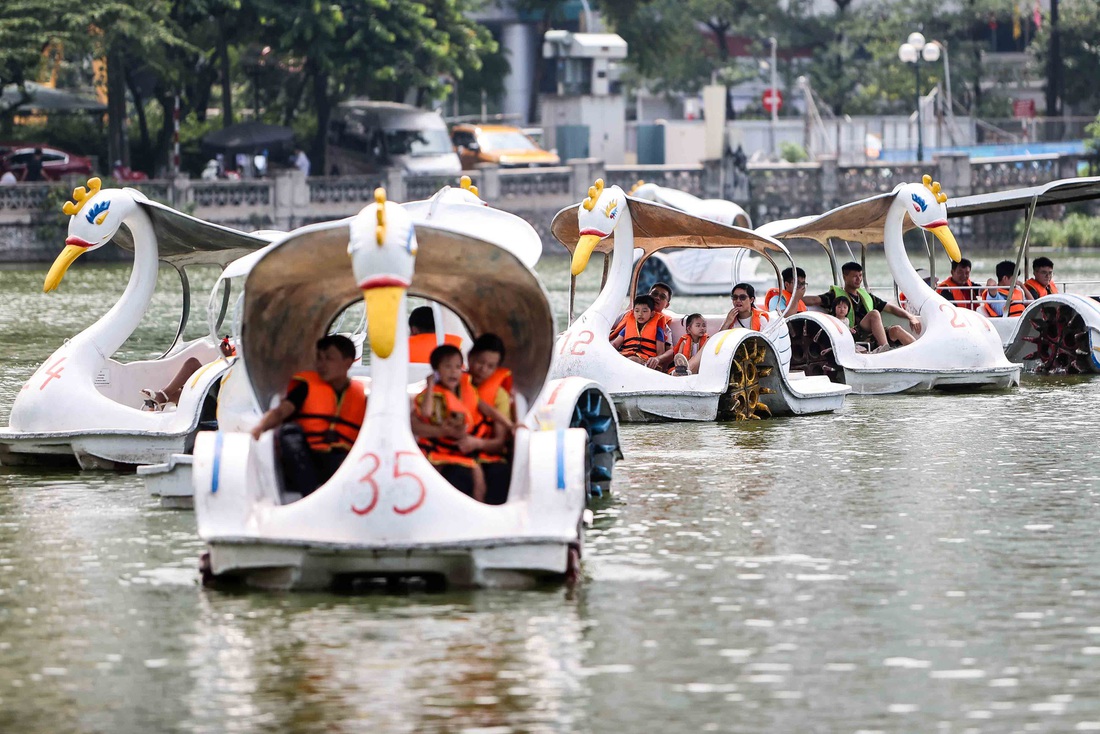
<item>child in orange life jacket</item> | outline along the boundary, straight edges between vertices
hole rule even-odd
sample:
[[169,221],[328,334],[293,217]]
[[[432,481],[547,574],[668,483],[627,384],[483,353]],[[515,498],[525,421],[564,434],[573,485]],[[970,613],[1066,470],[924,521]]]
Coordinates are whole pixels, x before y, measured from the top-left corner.
[[[515,429],[514,421],[516,416],[513,394],[513,380],[511,371],[501,366],[505,352],[503,341],[496,334],[484,333],[476,339],[467,355],[468,371],[462,376],[463,384],[471,386],[479,395],[478,424],[475,428],[475,434],[492,431],[491,445],[478,452],[477,460],[485,476],[487,504],[502,504],[506,501],[511,473],[508,448],[509,440]],[[496,431],[497,426],[503,427],[504,431]]]
[[659,367],[659,356],[667,350],[667,339],[666,332],[654,317],[655,309],[655,300],[647,294],[635,297],[633,311],[627,314],[624,326],[611,342],[612,346],[624,356],[634,361],[652,368]]
[[698,371],[698,356],[708,339],[706,320],[700,313],[694,313],[682,318],[682,324],[686,327],[686,332],[677,342],[673,349],[673,357],[676,365],[669,373],[680,377]]

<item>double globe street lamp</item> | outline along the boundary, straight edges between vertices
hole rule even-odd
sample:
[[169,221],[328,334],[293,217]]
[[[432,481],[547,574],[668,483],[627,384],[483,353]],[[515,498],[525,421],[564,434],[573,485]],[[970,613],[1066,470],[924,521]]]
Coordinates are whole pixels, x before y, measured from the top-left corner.
[[908,37],[906,42],[900,45],[898,52],[899,59],[905,63],[910,63],[914,65],[916,85],[917,143],[917,162],[923,162],[923,136],[922,131],[920,65],[922,60],[926,62],[937,62],[940,57],[940,45],[936,42],[927,42],[924,36],[919,32],[913,32]]

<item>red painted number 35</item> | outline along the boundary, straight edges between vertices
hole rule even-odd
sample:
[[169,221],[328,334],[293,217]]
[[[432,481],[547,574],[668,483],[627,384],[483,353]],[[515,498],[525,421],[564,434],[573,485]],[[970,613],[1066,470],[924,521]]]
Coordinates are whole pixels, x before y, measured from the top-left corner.
[[[419,455],[414,452],[400,451],[394,455],[392,476],[395,480],[404,477],[409,477],[416,485],[419,491],[419,495],[415,502],[405,507],[393,506],[393,510],[396,514],[405,515],[412,513],[422,506],[426,497],[426,488],[421,478],[411,471],[402,471],[401,466],[401,457],[415,457]],[[383,462],[376,453],[367,453],[361,459],[372,464],[371,468],[359,479],[360,483],[368,485],[371,490],[371,499],[364,507],[357,506],[353,503],[351,508],[354,513],[361,516],[369,515],[377,506],[380,496],[380,489],[375,477]]]

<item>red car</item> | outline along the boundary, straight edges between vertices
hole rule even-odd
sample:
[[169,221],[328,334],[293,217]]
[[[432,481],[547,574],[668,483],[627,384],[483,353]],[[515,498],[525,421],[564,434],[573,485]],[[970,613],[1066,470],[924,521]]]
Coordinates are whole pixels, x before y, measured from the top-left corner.
[[[70,175],[90,176],[93,172],[92,162],[90,158],[69,153],[59,149],[42,146],[43,174],[46,180],[55,181]],[[17,147],[3,154],[2,163],[4,168],[12,171],[18,180],[22,180],[26,169],[26,164],[34,155],[35,147]]]

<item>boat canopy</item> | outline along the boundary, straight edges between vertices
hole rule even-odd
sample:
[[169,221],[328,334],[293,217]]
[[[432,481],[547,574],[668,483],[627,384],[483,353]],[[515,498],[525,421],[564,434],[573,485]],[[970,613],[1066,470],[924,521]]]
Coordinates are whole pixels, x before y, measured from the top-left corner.
[[[725,225],[695,216],[664,205],[627,196],[627,201],[634,228],[634,246],[644,251],[643,259],[654,252],[668,248],[719,248],[740,247],[749,249],[766,256],[770,252],[788,253],[784,246],[770,237],[747,229]],[[551,227],[552,234],[572,253],[580,238],[577,211],[578,203],[561,210],[555,215]],[[614,232],[595,247],[594,252],[611,253],[614,247]]]
[[[157,240],[158,258],[171,264],[178,269],[194,264],[217,264],[224,267],[229,263],[270,243],[278,235],[274,233],[252,234],[204,221],[147,199],[139,192],[135,192],[137,200],[151,220]],[[133,236],[128,227],[122,225],[114,236],[113,241],[127,251],[134,252]]]
[[[776,229],[769,228],[771,236],[777,239],[811,239],[827,246],[828,241],[834,238],[866,245],[883,243],[886,215],[895,198],[895,192],[889,192],[838,207],[818,216],[793,220],[789,227]],[[916,228],[907,215],[903,227],[903,232]]]
[[1073,203],[1079,201],[1100,199],[1100,177],[1083,177],[1079,178],[1063,179],[1037,186],[974,195],[947,200],[948,218],[956,218],[1031,208],[1032,204],[1038,207]]
[[[256,397],[262,407],[270,404],[272,398],[283,393],[293,373],[314,368],[314,341],[322,336],[341,311],[362,298],[348,253],[350,219],[307,226],[288,235],[254,264],[245,285],[241,346]],[[418,247],[409,295],[433,300],[457,313],[473,335],[491,332],[501,337],[517,391],[533,404],[549,372],[556,329],[547,294],[538,278],[513,253],[469,234],[418,222],[416,228]]]

